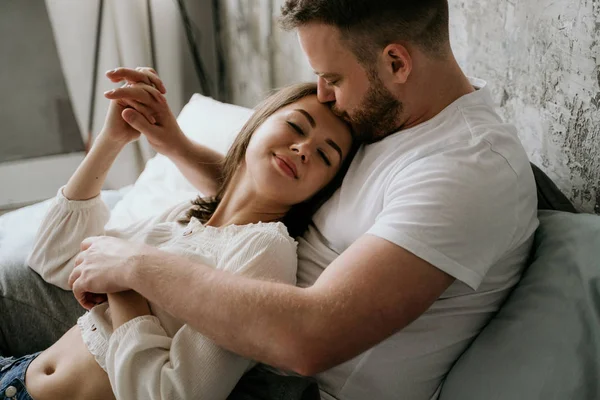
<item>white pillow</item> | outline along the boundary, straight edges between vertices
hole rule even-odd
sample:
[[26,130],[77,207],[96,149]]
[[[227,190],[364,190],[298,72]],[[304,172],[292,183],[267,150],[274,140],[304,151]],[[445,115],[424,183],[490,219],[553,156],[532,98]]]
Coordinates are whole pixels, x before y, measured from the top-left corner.
[[[158,154],[147,162],[146,167],[133,186],[116,205],[112,211],[108,228],[124,227],[138,220],[152,216],[185,200],[191,200],[197,196],[198,192],[185,178],[167,157]],[[220,102],[208,97],[195,93],[179,115],[177,120],[186,136],[212,149],[225,154],[242,126],[252,114],[254,110],[234,105]]]

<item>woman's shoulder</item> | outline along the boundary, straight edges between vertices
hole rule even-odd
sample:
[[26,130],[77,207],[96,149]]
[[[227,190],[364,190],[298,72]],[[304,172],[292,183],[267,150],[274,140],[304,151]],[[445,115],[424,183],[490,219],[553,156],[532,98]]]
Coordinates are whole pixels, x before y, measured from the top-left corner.
[[230,225],[225,227],[229,234],[225,236],[225,248],[217,268],[221,268],[243,274],[248,277],[263,278],[295,285],[297,265],[297,243],[289,234],[285,225],[280,222],[260,222],[243,225]]

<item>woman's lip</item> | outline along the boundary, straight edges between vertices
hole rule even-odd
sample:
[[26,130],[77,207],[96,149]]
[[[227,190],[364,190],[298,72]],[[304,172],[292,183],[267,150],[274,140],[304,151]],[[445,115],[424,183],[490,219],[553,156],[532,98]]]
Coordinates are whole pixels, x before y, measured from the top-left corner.
[[292,178],[297,179],[297,177],[292,168],[281,158],[277,156],[275,156],[275,161],[279,168],[285,173]]

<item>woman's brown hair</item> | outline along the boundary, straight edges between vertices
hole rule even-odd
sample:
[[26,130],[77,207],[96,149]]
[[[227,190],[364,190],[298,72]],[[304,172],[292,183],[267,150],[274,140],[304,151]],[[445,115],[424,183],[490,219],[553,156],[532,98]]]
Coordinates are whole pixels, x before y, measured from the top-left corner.
[[[242,128],[233,143],[224,159],[222,167],[222,174],[217,193],[214,197],[206,198],[199,196],[192,202],[193,206],[180,222],[188,223],[193,216],[201,222],[205,223],[211,218],[229,186],[238,168],[244,160],[247,148],[251,138],[257,128],[263,124],[269,117],[282,108],[308,96],[317,94],[317,85],[313,83],[300,83],[285,87],[273,93],[257,106],[254,113]],[[286,226],[290,235],[294,237],[302,235],[307,228],[314,213],[337,189],[341,185],[343,178],[359,145],[353,141],[353,146],[333,180],[316,194],[307,201],[293,206],[282,220]]]

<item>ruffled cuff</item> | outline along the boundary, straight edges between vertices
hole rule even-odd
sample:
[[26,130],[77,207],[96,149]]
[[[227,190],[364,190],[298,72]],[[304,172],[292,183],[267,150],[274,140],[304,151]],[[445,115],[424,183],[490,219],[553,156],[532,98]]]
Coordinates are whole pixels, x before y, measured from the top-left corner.
[[138,338],[147,334],[151,334],[163,336],[168,336],[167,333],[162,326],[159,319],[155,316],[151,315],[143,315],[126,322],[114,331],[109,339],[110,342],[117,341],[121,341],[126,338]]
[[100,194],[90,199],[86,200],[71,200],[66,197],[63,192],[65,185],[59,189],[56,197],[56,201],[59,206],[64,209],[70,211],[75,211],[93,208],[99,205],[103,205],[108,211],[108,209],[102,199]]
[[101,368],[106,371],[106,355],[108,347],[108,343],[107,339],[110,337],[112,326],[108,326],[106,322],[102,319],[101,315],[106,313],[106,306],[101,305],[95,307],[92,311],[88,312],[78,319],[77,324],[80,329],[84,343]]

